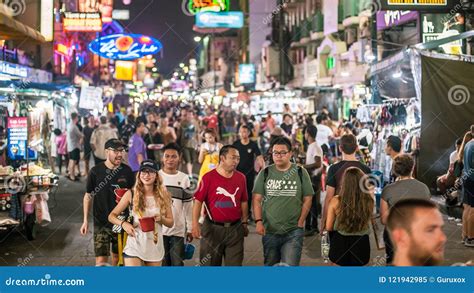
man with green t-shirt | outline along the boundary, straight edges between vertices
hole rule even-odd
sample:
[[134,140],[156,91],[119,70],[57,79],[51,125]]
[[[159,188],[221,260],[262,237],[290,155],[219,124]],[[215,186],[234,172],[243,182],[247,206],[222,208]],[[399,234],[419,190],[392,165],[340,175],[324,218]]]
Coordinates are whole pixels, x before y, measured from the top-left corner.
[[290,139],[282,137],[275,140],[271,147],[274,164],[261,171],[257,177],[253,192],[253,207],[257,233],[263,236],[262,240],[264,249],[264,262],[266,266],[272,266],[279,263],[283,263],[292,266],[298,266],[300,262],[303,244],[305,218],[310,210],[314,193],[309,174],[305,169],[290,162],[292,155]]

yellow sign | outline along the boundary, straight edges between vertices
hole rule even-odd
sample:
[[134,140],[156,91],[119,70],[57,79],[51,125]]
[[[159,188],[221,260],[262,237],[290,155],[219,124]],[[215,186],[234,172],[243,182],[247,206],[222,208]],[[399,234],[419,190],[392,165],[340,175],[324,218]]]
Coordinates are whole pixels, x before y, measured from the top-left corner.
[[115,66],[115,79],[120,80],[133,80],[133,74],[134,62],[126,61],[116,61]]
[[417,5],[442,6],[446,6],[448,1],[449,0],[387,0],[387,4],[390,5]]

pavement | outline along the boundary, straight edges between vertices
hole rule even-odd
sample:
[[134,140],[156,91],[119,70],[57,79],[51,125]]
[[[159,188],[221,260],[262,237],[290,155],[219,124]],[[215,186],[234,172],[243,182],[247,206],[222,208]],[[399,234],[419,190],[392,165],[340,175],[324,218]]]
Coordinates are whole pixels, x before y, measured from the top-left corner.
[[[8,235],[0,234],[0,265],[5,266],[93,266],[95,262],[91,231],[87,236],[81,236],[79,232],[82,222],[82,201],[85,190],[85,177],[78,182],[72,182],[61,176],[60,185],[56,194],[51,195],[49,205],[52,221],[48,226],[38,227],[36,240],[28,241],[23,231],[19,230],[11,231]],[[444,230],[448,239],[445,256],[445,265],[450,265],[454,263],[474,260],[474,248],[467,248],[461,242],[461,227],[459,223],[445,216],[445,226]],[[263,251],[261,237],[255,233],[255,228],[250,225],[250,235],[245,239],[244,266],[263,266]],[[319,266],[326,265],[321,257],[320,235],[305,237],[301,266]],[[370,266],[384,266],[384,250],[377,250],[373,234],[371,234],[371,259]],[[195,239],[194,243],[197,247],[194,259],[186,261],[186,266],[196,266],[199,262],[199,243]]]

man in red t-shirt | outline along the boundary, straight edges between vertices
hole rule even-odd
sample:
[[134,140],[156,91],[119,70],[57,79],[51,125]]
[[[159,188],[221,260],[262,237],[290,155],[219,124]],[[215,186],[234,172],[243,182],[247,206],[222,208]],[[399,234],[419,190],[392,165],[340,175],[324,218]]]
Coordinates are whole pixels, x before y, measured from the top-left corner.
[[[201,238],[200,245],[200,265],[207,266],[221,266],[223,258],[226,266],[241,266],[243,261],[244,245],[244,239],[248,234],[248,198],[245,175],[237,171],[236,168],[240,160],[239,151],[233,146],[227,145],[221,148],[219,155],[219,164],[217,168],[207,173],[203,176],[195,196],[195,200],[193,210],[193,228],[192,233],[194,238]],[[202,226],[202,233],[199,223],[198,224],[203,204],[206,210],[207,215]]]
[[209,108],[206,111],[206,115],[207,115],[203,120],[206,126],[206,128],[213,129],[217,131],[218,131],[218,118],[213,109]]

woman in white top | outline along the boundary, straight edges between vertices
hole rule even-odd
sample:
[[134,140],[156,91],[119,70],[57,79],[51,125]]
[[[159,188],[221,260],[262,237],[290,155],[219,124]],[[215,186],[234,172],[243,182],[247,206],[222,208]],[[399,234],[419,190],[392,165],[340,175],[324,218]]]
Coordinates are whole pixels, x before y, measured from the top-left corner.
[[[119,225],[123,228],[128,235],[123,254],[125,266],[160,266],[164,255],[162,225],[170,228],[174,225],[171,207],[171,198],[168,192],[164,186],[161,178],[158,174],[158,167],[154,161],[146,160],[141,164],[133,191],[133,196],[131,191],[127,191],[109,216],[109,220],[112,224]],[[154,228],[149,232],[144,232],[140,223],[140,219],[147,218],[154,218]],[[118,219],[119,215],[131,205],[133,219],[133,223]]]

